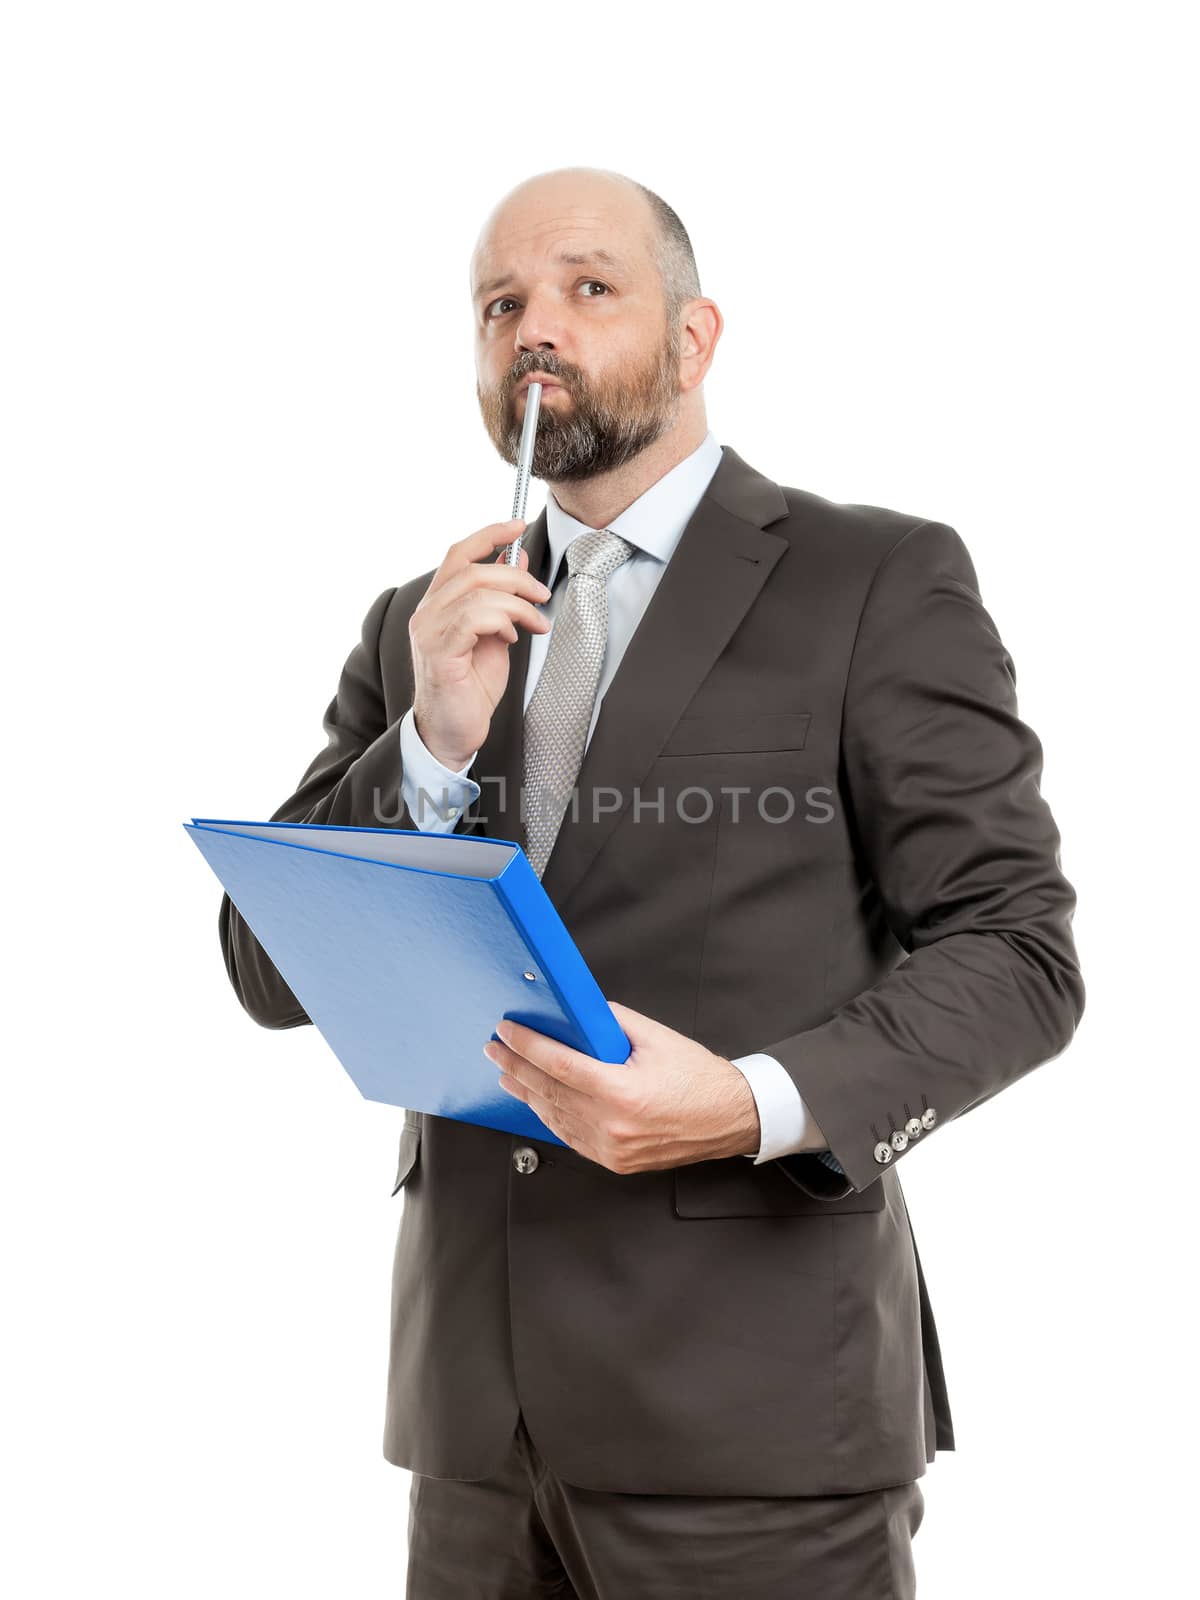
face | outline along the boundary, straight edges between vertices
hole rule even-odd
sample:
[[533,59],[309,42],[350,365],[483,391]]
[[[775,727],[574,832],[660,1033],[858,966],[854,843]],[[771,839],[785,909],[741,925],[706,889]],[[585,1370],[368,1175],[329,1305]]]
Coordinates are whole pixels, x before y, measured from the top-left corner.
[[516,464],[526,401],[517,384],[530,373],[544,377],[532,472],[547,483],[580,481],[630,461],[672,426],[680,408],[680,330],[667,324],[662,283],[651,249],[649,222],[638,197],[600,194],[581,201],[577,185],[537,190],[508,200],[484,229],[472,261],[472,275],[478,400],[487,431],[503,460]]

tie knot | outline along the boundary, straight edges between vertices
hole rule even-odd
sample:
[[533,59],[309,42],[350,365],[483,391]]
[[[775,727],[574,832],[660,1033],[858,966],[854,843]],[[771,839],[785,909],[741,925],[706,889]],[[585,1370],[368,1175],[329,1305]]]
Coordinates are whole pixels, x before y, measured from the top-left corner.
[[634,554],[634,545],[609,529],[590,530],[576,537],[567,547],[565,557],[571,578],[581,575],[605,580]]

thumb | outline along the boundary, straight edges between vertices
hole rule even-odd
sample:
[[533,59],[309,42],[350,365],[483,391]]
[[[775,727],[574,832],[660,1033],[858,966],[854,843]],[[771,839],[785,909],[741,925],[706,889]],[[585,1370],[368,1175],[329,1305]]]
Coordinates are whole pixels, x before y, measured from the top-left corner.
[[607,1000],[611,1010],[632,1044],[636,1045],[639,1040],[648,1041],[652,1033],[659,1025],[646,1015],[612,1000]]

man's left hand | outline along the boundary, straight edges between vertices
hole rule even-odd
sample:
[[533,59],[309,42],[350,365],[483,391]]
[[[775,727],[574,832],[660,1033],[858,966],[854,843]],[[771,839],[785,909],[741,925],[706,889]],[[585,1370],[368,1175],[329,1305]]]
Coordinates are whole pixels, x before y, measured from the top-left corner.
[[631,1044],[631,1055],[621,1064],[604,1063],[517,1022],[502,1020],[494,1030],[504,1042],[485,1045],[485,1054],[502,1069],[501,1088],[526,1102],[548,1128],[575,1151],[618,1174],[664,1169],[708,1159],[757,1153],[760,1146],[759,1115],[747,1080],[736,1066],[694,1040],[616,1002],[608,1003]]

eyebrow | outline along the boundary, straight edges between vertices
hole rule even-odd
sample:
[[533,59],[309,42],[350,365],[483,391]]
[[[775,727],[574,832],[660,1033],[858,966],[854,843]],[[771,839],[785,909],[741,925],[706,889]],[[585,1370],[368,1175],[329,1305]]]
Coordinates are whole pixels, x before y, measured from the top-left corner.
[[[586,252],[560,252],[555,259],[559,264],[570,265],[598,265],[619,271],[624,271],[624,264],[616,257],[602,247],[597,247]],[[474,299],[492,293],[512,281],[512,274],[508,273],[480,285],[474,290]]]

